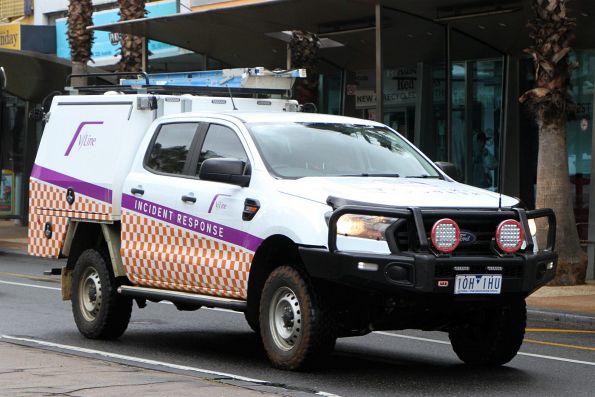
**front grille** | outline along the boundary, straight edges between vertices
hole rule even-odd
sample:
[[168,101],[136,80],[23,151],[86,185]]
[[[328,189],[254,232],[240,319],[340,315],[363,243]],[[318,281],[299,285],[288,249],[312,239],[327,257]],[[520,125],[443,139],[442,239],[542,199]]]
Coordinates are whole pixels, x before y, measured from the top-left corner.
[[[449,255],[454,257],[461,256],[496,256],[495,243],[495,235],[498,224],[506,219],[510,219],[510,215],[483,217],[477,214],[474,218],[468,217],[451,217],[459,226],[462,231],[469,232],[475,236],[475,241],[466,244],[462,243]],[[416,228],[413,219],[406,219],[402,218],[392,225],[396,226],[388,229],[393,233],[394,241],[398,250],[402,252],[409,251],[419,251],[419,239],[416,232]],[[430,215],[423,215],[423,222],[426,236],[430,249],[433,249],[430,239],[431,229],[435,222],[444,217],[438,213],[434,213]]]

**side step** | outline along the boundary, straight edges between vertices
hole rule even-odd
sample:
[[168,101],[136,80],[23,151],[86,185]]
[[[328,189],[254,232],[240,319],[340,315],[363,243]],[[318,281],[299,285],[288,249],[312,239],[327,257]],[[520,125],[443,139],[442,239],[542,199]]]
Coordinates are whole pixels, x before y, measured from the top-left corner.
[[131,286],[120,286],[117,293],[136,298],[142,298],[154,301],[164,300],[173,302],[199,305],[214,308],[223,308],[238,311],[245,311],[247,306],[247,302],[242,300],[204,295],[177,291],[150,288]]

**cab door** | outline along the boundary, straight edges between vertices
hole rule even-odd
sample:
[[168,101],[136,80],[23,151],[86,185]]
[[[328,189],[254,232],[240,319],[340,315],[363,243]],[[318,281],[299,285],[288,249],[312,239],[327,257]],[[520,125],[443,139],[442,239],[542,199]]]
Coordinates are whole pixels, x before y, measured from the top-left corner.
[[[261,240],[257,237],[250,234],[251,222],[243,213],[247,203],[258,204],[256,193],[250,186],[242,187],[234,184],[201,180],[198,176],[202,163],[209,158],[233,158],[245,162],[245,174],[250,172],[251,157],[240,131],[234,124],[223,120],[212,120],[204,119],[203,124],[204,132],[199,146],[191,163],[191,176],[184,185],[179,185],[175,188],[177,200],[175,208],[181,216],[179,220],[186,233],[182,248],[187,255],[182,262],[188,271],[184,286],[197,292],[213,295],[240,298],[247,298],[247,284],[250,265],[255,251]],[[193,197],[190,201],[183,198]]]
[[201,120],[192,128],[187,125],[162,126],[149,145],[145,156],[143,169],[132,172],[126,181],[123,199],[122,253],[125,267],[133,282],[140,285],[220,296],[243,298],[247,297],[247,284],[249,268],[255,249],[261,243],[258,238],[249,234],[250,222],[242,219],[246,199],[252,196],[250,187],[244,188],[233,184],[205,181],[198,179],[198,172],[203,161],[215,157],[233,158],[245,161],[247,173],[250,169],[250,161],[244,140],[236,126],[229,122]]

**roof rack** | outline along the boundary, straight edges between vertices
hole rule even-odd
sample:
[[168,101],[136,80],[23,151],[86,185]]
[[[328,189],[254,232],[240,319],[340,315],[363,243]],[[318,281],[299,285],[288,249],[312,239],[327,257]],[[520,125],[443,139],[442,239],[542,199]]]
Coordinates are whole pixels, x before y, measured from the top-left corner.
[[[203,71],[149,74],[142,72],[133,72],[95,73],[79,75],[68,75],[67,80],[67,90],[73,93],[102,93],[108,91],[117,91],[125,93],[149,93],[180,94],[187,93],[199,95],[228,96],[232,93],[236,96],[255,96],[259,97],[273,95],[290,96],[290,91],[296,78],[306,78],[306,69],[271,71],[261,67]],[[73,77],[101,78],[109,84],[99,84],[73,87],[69,86]]]

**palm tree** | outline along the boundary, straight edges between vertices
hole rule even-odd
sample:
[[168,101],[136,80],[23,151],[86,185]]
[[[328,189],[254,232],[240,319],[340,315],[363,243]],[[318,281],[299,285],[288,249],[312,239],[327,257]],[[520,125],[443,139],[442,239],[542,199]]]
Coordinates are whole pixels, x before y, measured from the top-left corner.
[[[571,72],[575,65],[569,60],[570,46],[574,38],[575,19],[568,17],[567,0],[531,0],[533,17],[528,24],[533,45],[524,51],[532,56],[535,66],[535,88],[528,91],[520,98],[520,102],[526,102],[534,115],[539,129],[539,145],[537,173],[536,207],[551,207],[555,211],[558,221],[556,239],[559,256],[558,271],[552,284],[563,285],[584,284],[587,258],[580,246],[571,199],[567,154],[566,132],[565,128],[567,120],[574,115],[575,104],[568,90]],[[542,230],[543,224],[537,227]]]
[[[121,52],[120,50],[121,59],[118,65],[118,70],[124,72],[137,72],[142,71],[143,65],[143,58],[145,51],[145,42],[142,37],[127,34],[123,34],[121,38]],[[145,6],[146,0],[118,0],[119,8],[120,21],[144,18],[147,13]]]
[[[68,28],[67,36],[69,41],[72,64],[72,74],[83,74],[87,73],[87,65],[91,58],[91,51],[93,40],[93,32],[85,28],[92,25],[92,19],[93,9],[92,0],[69,0],[67,20]],[[76,78],[70,83],[74,86],[86,85],[87,82],[85,78]]]
[[320,40],[317,35],[309,32],[301,31],[296,30],[292,32],[292,37],[289,43],[289,47],[291,56],[291,68],[303,68],[307,70],[307,75],[306,79],[296,82],[295,86],[296,98],[299,103],[312,103],[317,104],[318,88],[318,72],[317,68],[318,58],[318,53],[320,45]]

